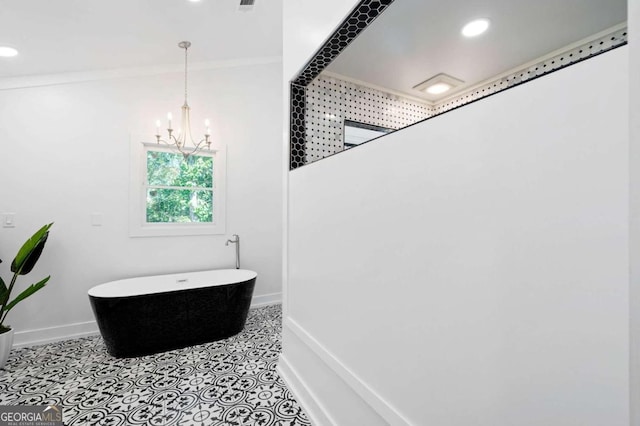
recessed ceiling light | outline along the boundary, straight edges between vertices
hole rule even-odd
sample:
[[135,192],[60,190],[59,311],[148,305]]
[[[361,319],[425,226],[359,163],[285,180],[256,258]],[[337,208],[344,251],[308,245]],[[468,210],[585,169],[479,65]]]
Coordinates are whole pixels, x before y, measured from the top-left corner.
[[435,100],[441,97],[441,95],[464,83],[463,81],[446,74],[441,73],[432,77],[413,87],[415,89],[422,92],[423,95],[432,100]]
[[462,28],[461,33],[466,37],[475,37],[482,34],[487,31],[490,25],[490,20],[482,18],[484,19],[477,19],[472,21],[468,23]]
[[0,57],[13,57],[17,55],[18,55],[18,51],[14,48],[6,46],[0,46]]
[[436,94],[441,94],[451,89],[453,87],[449,84],[445,83],[437,83],[427,87],[425,91],[431,94],[438,95]]
[[191,2],[198,2],[201,0],[188,0]]

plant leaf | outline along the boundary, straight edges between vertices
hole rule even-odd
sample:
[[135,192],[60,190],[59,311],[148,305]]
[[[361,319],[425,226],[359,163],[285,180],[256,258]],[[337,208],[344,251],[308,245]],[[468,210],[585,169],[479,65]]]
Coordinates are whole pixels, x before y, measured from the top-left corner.
[[11,272],[21,275],[26,275],[33,269],[43,250],[48,236],[48,232],[53,223],[41,227],[31,238],[29,238],[21,247],[11,265]]
[[47,232],[38,242],[35,247],[33,251],[31,251],[20,269],[18,275],[24,275],[28,274],[32,270],[39,259],[43,251],[46,242],[48,238],[49,233]]
[[35,284],[32,284],[21,293],[12,301],[7,305],[5,312],[9,312],[16,304],[33,294],[44,287],[50,278],[50,275],[42,280]]
[[4,282],[0,276],[0,301],[4,301],[6,294],[8,291],[8,290],[5,283]]

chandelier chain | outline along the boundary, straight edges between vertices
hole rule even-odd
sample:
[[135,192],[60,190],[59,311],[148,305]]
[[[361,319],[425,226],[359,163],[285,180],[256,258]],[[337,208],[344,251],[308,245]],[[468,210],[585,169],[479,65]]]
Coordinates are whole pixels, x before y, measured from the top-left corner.
[[185,105],[188,105],[187,98],[187,80],[188,76],[187,72],[188,72],[187,66],[188,60],[187,62],[188,46],[185,46],[185,90],[185,94],[184,92],[185,98]]

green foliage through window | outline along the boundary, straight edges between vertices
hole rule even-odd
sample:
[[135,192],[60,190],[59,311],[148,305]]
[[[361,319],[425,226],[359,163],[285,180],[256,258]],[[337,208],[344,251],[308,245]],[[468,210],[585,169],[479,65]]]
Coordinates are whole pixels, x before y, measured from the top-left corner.
[[213,222],[213,190],[214,168],[213,157],[193,155],[185,159],[182,154],[177,154],[170,152],[148,150],[147,155],[147,169],[146,220],[150,223],[166,223]]

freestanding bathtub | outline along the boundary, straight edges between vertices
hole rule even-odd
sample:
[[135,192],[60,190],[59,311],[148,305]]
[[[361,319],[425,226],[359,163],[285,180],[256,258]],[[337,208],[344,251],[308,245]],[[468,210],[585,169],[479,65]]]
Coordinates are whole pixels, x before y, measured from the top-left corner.
[[110,282],[93,287],[88,293],[91,305],[108,352],[114,357],[133,357],[146,355],[222,339],[235,335],[243,329],[249,311],[257,273],[248,270],[228,269],[132,278]]

